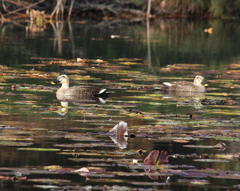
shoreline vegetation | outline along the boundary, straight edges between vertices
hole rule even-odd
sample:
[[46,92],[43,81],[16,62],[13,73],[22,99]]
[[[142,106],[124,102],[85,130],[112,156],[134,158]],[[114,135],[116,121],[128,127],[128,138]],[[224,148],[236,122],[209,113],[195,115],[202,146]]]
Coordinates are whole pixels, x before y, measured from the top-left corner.
[[13,21],[30,19],[30,22],[40,26],[46,22],[59,21],[67,19],[70,20],[82,19],[105,20],[118,20],[132,22],[139,22],[146,18],[150,18],[152,19],[161,17],[170,18],[194,18],[211,19],[218,18],[222,19],[227,18],[233,18],[235,19],[240,17],[240,0],[163,0],[108,0],[36,0],[2,0],[0,7],[0,13],[1,23]]

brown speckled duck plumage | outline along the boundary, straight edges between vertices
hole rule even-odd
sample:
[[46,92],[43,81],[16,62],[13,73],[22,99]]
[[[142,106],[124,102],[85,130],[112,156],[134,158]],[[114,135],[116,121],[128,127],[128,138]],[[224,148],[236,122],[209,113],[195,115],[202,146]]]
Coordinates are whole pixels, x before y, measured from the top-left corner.
[[102,89],[90,86],[75,86],[69,87],[69,80],[68,76],[63,74],[63,75],[58,76],[56,81],[54,82],[56,83],[60,83],[61,85],[61,87],[56,91],[57,96],[63,95],[64,96],[73,96],[78,98],[85,97],[83,98],[90,97],[104,97],[108,95],[109,94],[106,89]]
[[159,86],[157,87],[155,87],[155,89],[164,91],[173,92],[205,92],[206,90],[206,89],[203,84],[204,78],[203,76],[197,75],[194,79],[194,81],[193,82],[185,81],[181,81],[165,82]]

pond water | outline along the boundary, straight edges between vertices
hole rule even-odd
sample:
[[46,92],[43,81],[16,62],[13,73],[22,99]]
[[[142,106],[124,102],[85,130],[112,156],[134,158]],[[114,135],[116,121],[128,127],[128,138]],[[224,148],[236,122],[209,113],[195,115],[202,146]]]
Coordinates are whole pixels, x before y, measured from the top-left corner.
[[[107,21],[97,23],[88,21],[65,23],[52,23],[37,29],[27,23],[3,23],[0,28],[0,96],[0,168],[1,190],[139,190],[237,190],[240,186],[240,166],[239,157],[240,129],[239,94],[240,80],[240,20],[230,20],[194,21],[184,19],[166,19],[149,23],[125,24]],[[61,74],[67,74],[70,79],[70,85],[88,85],[101,88],[107,88],[111,94],[104,100],[83,99],[63,101],[56,98],[57,85],[52,83]],[[156,85],[163,82],[181,80],[192,81],[196,75],[203,75],[208,85],[206,94],[166,94],[155,90]],[[108,133],[117,123],[119,128],[116,135]],[[127,124],[128,136],[123,134]]]

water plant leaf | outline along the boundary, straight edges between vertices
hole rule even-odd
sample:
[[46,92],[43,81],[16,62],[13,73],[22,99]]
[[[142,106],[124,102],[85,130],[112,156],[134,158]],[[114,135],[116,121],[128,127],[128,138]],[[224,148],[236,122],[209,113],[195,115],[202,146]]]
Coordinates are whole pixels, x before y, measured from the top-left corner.
[[204,185],[209,184],[209,181],[205,180],[193,179],[178,179],[178,182],[182,183],[186,183],[192,185]]
[[52,170],[50,171],[54,170],[58,170],[63,168],[62,167],[58,165],[52,165],[50,166],[44,166],[44,169],[47,170]]
[[52,148],[34,148],[28,147],[30,148],[18,148],[18,150],[32,151],[60,151],[60,149]]
[[222,162],[223,163],[230,162],[226,160],[214,159],[195,159],[192,161],[201,162],[214,162],[221,163]]
[[183,147],[197,148],[201,148],[214,149],[225,149],[226,148],[226,144],[222,142],[219,143],[213,146],[203,145],[184,145]]
[[0,141],[0,145],[3,146],[29,146],[33,144],[33,143],[20,142],[16,141],[17,142],[13,141]]
[[58,184],[67,183],[71,182],[71,180],[61,179],[52,179],[48,178],[50,179],[46,178],[41,178],[39,179],[27,179],[27,181],[32,182],[49,183],[47,184]]
[[153,150],[153,152],[152,150],[144,160],[144,165],[156,165],[164,163],[168,163],[168,155],[167,151],[162,150],[162,151],[157,150]]
[[87,176],[90,171],[85,167],[82,167],[82,168],[72,171],[78,173],[82,176]]

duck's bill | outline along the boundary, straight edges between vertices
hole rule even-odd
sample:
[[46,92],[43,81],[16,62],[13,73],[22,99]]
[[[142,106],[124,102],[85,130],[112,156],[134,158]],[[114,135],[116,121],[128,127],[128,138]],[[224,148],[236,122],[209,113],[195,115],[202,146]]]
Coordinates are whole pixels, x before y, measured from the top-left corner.
[[54,80],[56,81],[52,81],[51,84],[57,84],[61,81],[58,80]]

